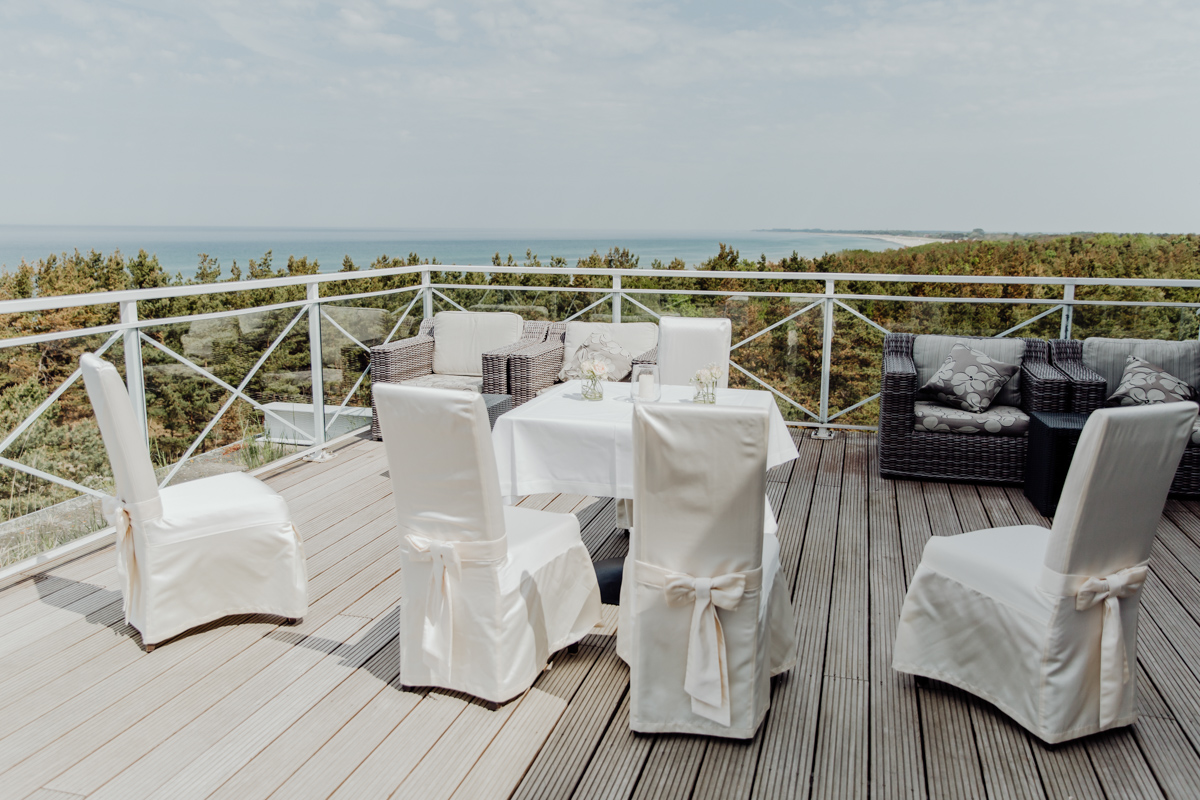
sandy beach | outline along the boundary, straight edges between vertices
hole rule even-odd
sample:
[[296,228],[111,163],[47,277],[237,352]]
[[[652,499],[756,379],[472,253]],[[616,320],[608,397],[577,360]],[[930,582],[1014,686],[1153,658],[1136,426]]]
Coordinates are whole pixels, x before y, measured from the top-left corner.
[[939,242],[950,242],[955,240],[898,235],[868,234],[823,232],[823,235],[852,237],[857,238],[868,238],[880,240],[895,244],[902,248],[910,247]]

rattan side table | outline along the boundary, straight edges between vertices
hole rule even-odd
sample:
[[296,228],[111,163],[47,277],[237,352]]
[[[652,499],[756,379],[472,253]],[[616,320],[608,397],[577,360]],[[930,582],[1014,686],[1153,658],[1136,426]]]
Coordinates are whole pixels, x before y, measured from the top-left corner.
[[1088,415],[1083,413],[1051,412],[1032,411],[1029,433],[1024,488],[1024,494],[1043,515],[1051,517],[1055,513],[1076,446]]
[[494,428],[496,421],[501,414],[511,411],[513,407],[512,396],[508,394],[490,394],[486,393],[481,396],[483,396],[489,419],[490,427]]

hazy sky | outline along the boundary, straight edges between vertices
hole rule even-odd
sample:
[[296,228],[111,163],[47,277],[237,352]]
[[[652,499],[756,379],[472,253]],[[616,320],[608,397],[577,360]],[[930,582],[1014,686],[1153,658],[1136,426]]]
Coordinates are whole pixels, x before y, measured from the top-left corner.
[[848,2],[655,2],[651,0],[367,0],[337,3],[290,0],[179,2],[132,0],[0,0],[0,224],[246,225],[396,227],[727,229],[761,227],[1200,231],[1200,2]]

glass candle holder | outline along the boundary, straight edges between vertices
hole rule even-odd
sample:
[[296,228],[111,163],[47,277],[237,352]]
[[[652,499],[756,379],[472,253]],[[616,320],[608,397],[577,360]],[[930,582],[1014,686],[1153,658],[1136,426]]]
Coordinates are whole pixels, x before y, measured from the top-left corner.
[[658,364],[636,364],[632,369],[630,394],[634,402],[657,402],[661,396],[661,385]]

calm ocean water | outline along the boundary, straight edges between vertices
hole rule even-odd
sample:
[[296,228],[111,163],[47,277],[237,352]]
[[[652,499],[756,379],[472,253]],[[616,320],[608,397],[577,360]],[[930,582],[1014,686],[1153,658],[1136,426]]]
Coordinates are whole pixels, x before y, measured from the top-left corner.
[[648,267],[655,258],[667,263],[678,257],[693,266],[717,254],[721,242],[736,248],[744,258],[777,260],[795,252],[808,258],[845,249],[883,250],[897,246],[876,238],[808,233],[749,231],[536,231],[271,228],[0,226],[0,263],[6,270],[56,253],[95,250],[106,255],[116,250],[130,256],[142,249],[157,255],[165,269],[189,276],[196,270],[199,252],[219,259],[224,275],[235,260],[244,270],[250,258],[259,259],[271,249],[276,267],[285,266],[289,255],[319,260],[323,272],[339,270],[347,254],[363,269],[381,255],[406,258],[411,253],[446,264],[487,265],[495,252],[523,263],[527,249],[533,251],[544,263],[559,255],[572,264],[598,250],[602,255],[611,247],[627,248],[640,258],[640,265]]

